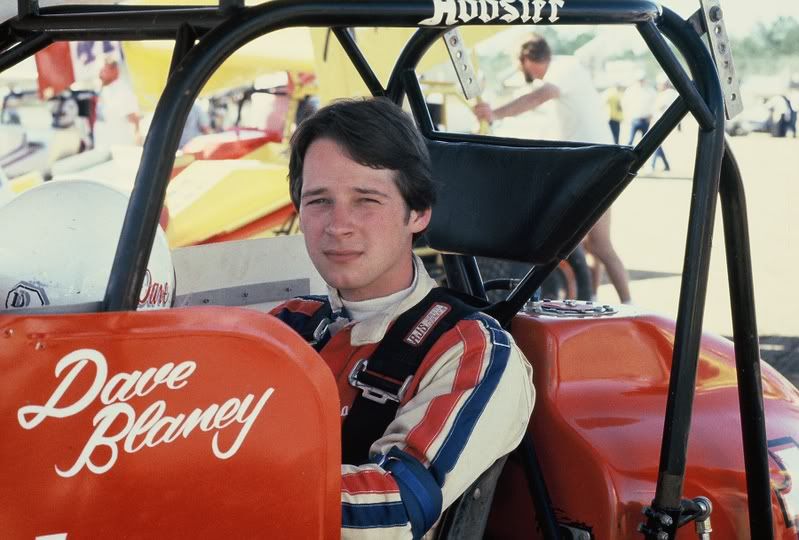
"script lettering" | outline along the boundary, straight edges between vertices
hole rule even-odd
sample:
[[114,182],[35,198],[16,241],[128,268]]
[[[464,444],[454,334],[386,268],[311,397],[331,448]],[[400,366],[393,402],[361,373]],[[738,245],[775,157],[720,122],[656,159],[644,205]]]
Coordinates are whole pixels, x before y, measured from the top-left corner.
[[[62,381],[44,405],[32,405],[21,407],[18,411],[18,420],[21,426],[26,429],[31,429],[37,426],[47,417],[62,418],[69,417],[86,408],[94,399],[105,381],[107,373],[107,365],[104,356],[97,351],[89,349],[81,349],[64,356],[56,365],[55,374],[58,378],[64,369],[74,364],[73,368],[67,373]],[[91,361],[95,367],[95,378],[89,389],[79,400],[68,406],[57,407],[58,403],[75,379]],[[33,414],[32,420],[26,417]]]
[[[109,378],[106,358],[98,350],[80,349],[63,357],[56,365],[55,374],[61,381],[43,405],[26,405],[18,409],[18,421],[24,429],[34,429],[47,418],[65,418],[78,414],[97,400],[104,405],[93,418],[94,430],[70,467],[63,469],[55,465],[55,472],[64,478],[74,476],[84,468],[96,474],[103,474],[112,468],[119,458],[120,450],[130,454],[162,444],[172,443],[180,437],[187,438],[196,431],[213,432],[210,451],[219,459],[228,459],[237,453],[266,404],[274,392],[274,388],[267,388],[260,396],[250,393],[242,398],[232,397],[220,404],[212,403],[204,408],[196,408],[189,413],[168,414],[166,400],[156,400],[139,413],[128,401],[146,396],[160,385],[172,391],[183,389],[196,369],[196,362],[186,361],[176,364],[169,362],[157,368],[153,367],[140,371],[118,373]],[[88,375],[93,367],[94,378],[85,393],[72,403],[62,403],[64,396],[82,373]],[[103,449],[101,461],[97,457],[97,449]]]

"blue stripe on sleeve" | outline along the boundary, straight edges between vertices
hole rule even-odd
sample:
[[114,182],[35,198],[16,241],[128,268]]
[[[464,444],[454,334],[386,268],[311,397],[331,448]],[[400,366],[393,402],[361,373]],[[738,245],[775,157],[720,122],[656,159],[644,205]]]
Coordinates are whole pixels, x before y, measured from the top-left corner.
[[384,503],[356,504],[342,502],[342,527],[363,529],[368,528],[378,528],[398,526],[405,526],[408,522],[408,517],[403,502],[397,501],[398,502]]
[[491,343],[491,352],[488,366],[482,379],[474,389],[472,393],[458,412],[452,427],[441,447],[432,461],[430,469],[439,484],[443,485],[444,478],[454,467],[479,418],[497,387],[506,367],[510,354],[510,341],[506,332],[491,318],[478,314],[472,318],[481,322],[487,329],[490,335]]
[[302,313],[289,310],[287,307],[278,312],[275,316],[296,331],[299,331],[305,327],[310,317]]
[[418,460],[395,447],[390,450],[382,468],[389,471],[399,486],[401,498],[406,510],[411,526],[414,538],[421,538],[435,523],[441,514],[443,501],[441,490],[432,474]]

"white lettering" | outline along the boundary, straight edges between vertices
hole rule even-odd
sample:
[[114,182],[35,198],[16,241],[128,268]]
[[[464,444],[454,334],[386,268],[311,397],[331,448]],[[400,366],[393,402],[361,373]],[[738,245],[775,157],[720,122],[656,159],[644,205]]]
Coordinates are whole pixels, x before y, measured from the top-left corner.
[[434,0],[434,14],[431,18],[420,21],[419,25],[424,25],[437,26],[442,24],[442,23],[448,26],[456,24],[456,17],[458,16],[458,12],[456,0]]
[[458,17],[460,21],[466,23],[479,16],[480,10],[480,6],[478,0],[459,0],[458,3],[459,11],[459,15]]
[[566,0],[433,0],[434,12],[433,16],[420,22],[419,25],[442,26],[450,26],[460,23],[467,23],[478,17],[484,24],[498,20],[508,23],[514,22],[519,19],[524,23],[531,21],[536,24],[542,21],[544,9],[549,5],[549,12],[548,21],[553,23],[559,20],[559,9],[564,7]]
[[540,22],[542,19],[541,13],[543,9],[547,4],[547,0],[532,0],[533,12],[532,18],[532,22],[536,24]]
[[[135,453],[145,448],[174,442],[181,436],[185,439],[198,428],[203,432],[215,431],[212,440],[212,452],[218,459],[228,459],[237,453],[264,407],[274,392],[274,388],[269,388],[256,400],[255,394],[247,394],[243,399],[231,398],[220,405],[213,402],[204,409],[196,408],[188,414],[167,415],[167,404],[165,400],[156,400],[139,413],[127,401],[135,397],[144,397],[160,385],[171,390],[178,390],[186,386],[189,378],[196,370],[196,362],[167,363],[160,367],[139,371],[117,373],[106,381],[108,373],[107,361],[100,352],[89,349],[81,349],[65,356],[56,364],[55,375],[64,377],[44,405],[27,405],[18,409],[18,422],[26,429],[33,429],[48,417],[65,418],[80,413],[98,399],[105,406],[98,411],[93,420],[94,430],[73,464],[67,469],[55,468],[57,474],[63,477],[72,477],[84,468],[96,474],[103,474],[113,467],[119,456],[119,445],[127,453]],[[90,363],[94,365],[94,379],[86,392],[72,404],[60,404],[62,399],[76,379]],[[220,438],[224,430],[234,430],[237,423],[240,427],[226,450],[221,447]],[[96,461],[95,450],[105,448],[103,461]]]
[[[72,477],[85,465],[92,473],[99,474],[107,472],[113,466],[116,461],[118,453],[117,442],[125,436],[134,422],[135,412],[131,406],[125,403],[116,403],[105,407],[98,412],[94,419],[95,430],[84,447],[75,463],[64,472],[56,466],[55,470],[58,475],[64,477]],[[91,457],[95,449],[101,447],[107,447],[110,452],[110,456],[105,464],[97,464],[92,461]],[[110,428],[117,418],[123,416],[126,420],[125,425],[116,435],[106,435],[106,431]]]
[[479,18],[484,22],[489,22],[497,18],[499,14],[499,9],[498,0],[481,0],[482,10]]
[[212,444],[214,454],[220,459],[227,459],[237,452],[255,420],[266,403],[273,393],[273,388],[269,388],[261,397],[248,415],[244,413],[254,398],[252,394],[247,395],[242,403],[236,416],[236,421],[242,423],[242,428],[227,451],[222,451],[219,446],[219,438],[220,432],[214,433]]
[[528,1],[522,1],[521,3],[522,7],[521,21],[522,23],[526,23],[531,20],[530,9],[530,5]]
[[549,19],[548,19],[551,23],[555,23],[559,18],[558,13],[558,9],[563,7],[566,1],[562,0],[549,0],[549,4],[551,9],[551,13]]
[[[21,407],[18,411],[18,420],[21,426],[26,429],[31,429],[37,426],[47,417],[64,418],[71,416],[83,410],[93,401],[103,385],[107,374],[107,366],[105,358],[100,352],[89,349],[81,349],[64,356],[57,364],[55,370],[56,377],[60,376],[62,371],[75,363],[75,367],[67,373],[61,383],[43,406],[33,405]],[[89,362],[94,363],[96,371],[94,380],[90,388],[81,398],[71,405],[59,408],[56,406],[80,372],[87,366]],[[33,418],[29,420],[25,417],[30,414],[34,414]]]
[[[515,1],[511,0],[500,0],[500,6],[506,13],[499,18],[506,23],[512,22],[519,18],[520,14],[518,9],[513,5]],[[526,1],[521,3],[526,4]]]

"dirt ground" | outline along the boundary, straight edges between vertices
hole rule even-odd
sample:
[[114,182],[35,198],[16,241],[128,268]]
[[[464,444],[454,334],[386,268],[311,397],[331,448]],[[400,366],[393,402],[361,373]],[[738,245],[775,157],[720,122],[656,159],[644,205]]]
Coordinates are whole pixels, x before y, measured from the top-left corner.
[[[758,327],[762,357],[799,386],[799,289],[796,285],[799,266],[799,220],[796,216],[799,205],[799,138],[778,139],[759,133],[730,139],[734,154],[741,168],[746,191]],[[695,155],[696,131],[690,122],[685,122],[682,131],[672,135],[663,146],[672,166],[669,172],[657,171],[652,173],[648,164],[612,208],[612,237],[616,249],[629,271],[633,301],[636,306],[675,317],[683,262],[691,189],[691,172]],[[704,324],[704,330],[726,336],[732,336],[723,236],[718,207],[710,269]],[[619,302],[612,285],[607,283],[599,288],[598,300],[608,302]]]

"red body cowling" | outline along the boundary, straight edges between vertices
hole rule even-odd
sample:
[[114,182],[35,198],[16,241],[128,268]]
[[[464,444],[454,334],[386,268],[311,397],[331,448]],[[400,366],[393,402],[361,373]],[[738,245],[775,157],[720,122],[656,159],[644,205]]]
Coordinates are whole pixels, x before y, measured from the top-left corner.
[[[537,399],[530,428],[557,521],[589,529],[597,540],[637,538],[637,525],[644,522],[643,507],[651,503],[655,492],[674,338],[674,322],[656,316],[621,314],[607,318],[576,319],[521,315],[513,321],[512,334],[533,365]],[[684,488],[684,497],[706,496],[713,502],[712,524],[714,538],[749,538],[745,475],[733,343],[720,337],[704,336],[701,345]],[[488,537],[535,538],[539,534],[521,465],[512,459],[499,482]],[[799,441],[799,391],[769,366],[762,362],[767,431],[770,449],[793,448],[799,453],[794,440]],[[791,482],[785,478],[785,465],[776,454],[770,462],[773,479],[782,480],[782,489],[773,491],[775,538],[797,538],[794,518],[799,508],[791,503]],[[678,538],[697,538],[692,525],[680,530]]]
[[[3,481],[0,485],[0,528],[3,538],[33,538],[46,535],[67,538],[333,538],[340,533],[340,422],[336,387],[325,363],[292,331],[271,316],[236,308],[187,308],[160,311],[74,315],[0,316],[0,427],[0,460],[3,464]],[[51,412],[40,416],[43,407]]]

